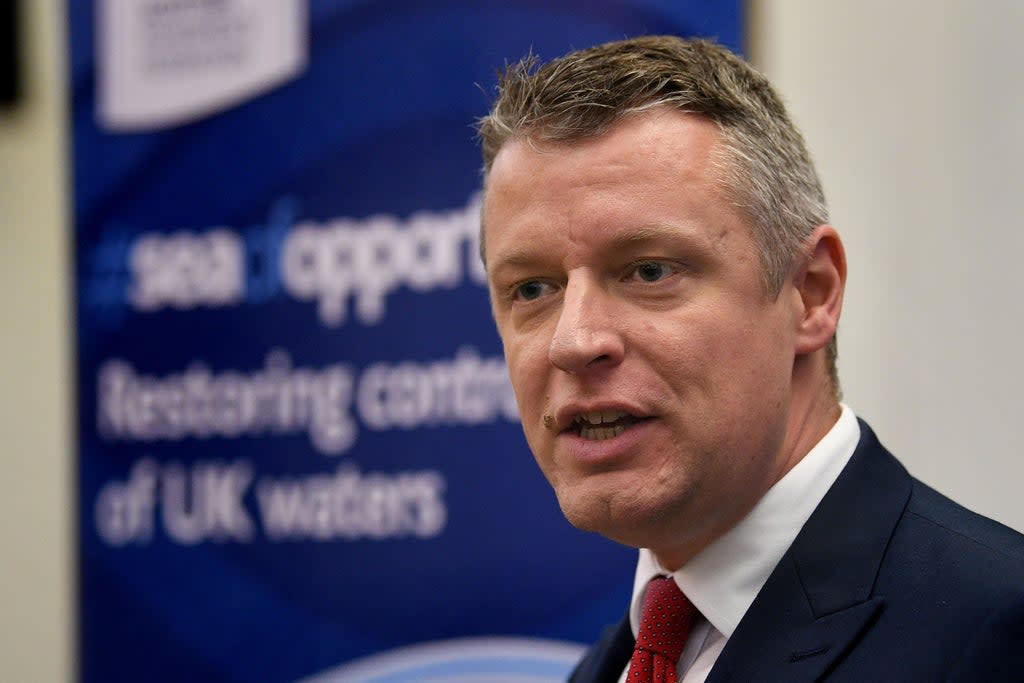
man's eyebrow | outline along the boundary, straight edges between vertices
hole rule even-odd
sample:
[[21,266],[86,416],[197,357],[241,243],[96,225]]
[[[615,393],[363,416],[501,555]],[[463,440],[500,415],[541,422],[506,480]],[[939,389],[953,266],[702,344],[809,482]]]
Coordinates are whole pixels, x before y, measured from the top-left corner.
[[520,246],[518,246],[502,254],[487,265],[489,274],[508,268],[525,268],[536,264],[538,260],[536,253],[536,249]]
[[624,247],[654,241],[670,240],[675,241],[692,241],[692,238],[687,231],[680,230],[679,226],[673,226],[662,224],[643,225],[619,236],[610,242],[612,247]]
[[[613,253],[624,251],[634,250],[650,243],[662,243],[669,242],[681,245],[696,245],[700,239],[695,233],[679,225],[659,224],[648,224],[617,234],[601,246],[601,251]],[[488,263],[489,273],[507,268],[526,268],[534,266],[552,256],[537,245],[517,245],[494,259],[493,263]]]
[[661,244],[688,245],[695,246],[701,241],[699,232],[688,229],[686,225],[668,224],[647,224],[628,231],[625,231],[611,239],[605,246],[606,250],[614,252],[641,248],[649,244]]

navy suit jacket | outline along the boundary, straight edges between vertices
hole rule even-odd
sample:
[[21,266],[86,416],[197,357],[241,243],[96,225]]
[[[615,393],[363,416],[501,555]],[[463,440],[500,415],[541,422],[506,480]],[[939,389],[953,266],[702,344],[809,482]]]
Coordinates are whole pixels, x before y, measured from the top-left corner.
[[[770,576],[727,643],[708,678],[707,683],[843,681],[855,682],[1024,681],[1024,535],[967,510],[911,477],[877,439],[866,423],[861,422],[862,437],[855,453]],[[610,629],[585,656],[569,679],[571,683],[615,683],[628,662],[634,645],[628,617]]]

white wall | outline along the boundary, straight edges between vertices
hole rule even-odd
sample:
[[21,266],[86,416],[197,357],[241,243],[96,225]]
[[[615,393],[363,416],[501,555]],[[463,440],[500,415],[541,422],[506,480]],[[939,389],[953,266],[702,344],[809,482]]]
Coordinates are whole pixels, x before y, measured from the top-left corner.
[[70,681],[72,543],[70,529],[73,503],[70,440],[70,347],[68,253],[65,198],[65,126],[62,21],[56,0],[21,1],[26,27],[25,99],[17,110],[0,112],[0,293],[0,433],[2,440],[0,459],[0,680],[37,683]]
[[[847,243],[852,270],[841,336],[841,371],[848,401],[916,474],[964,503],[1024,530],[1024,508],[1017,491],[1024,469],[1017,459],[1016,421],[1024,412],[1024,360],[1018,350],[1024,329],[1017,256],[1024,253],[1016,190],[1022,178],[1017,160],[1024,157],[1024,40],[1024,4],[1017,0],[859,0],[853,3],[812,0],[761,0],[751,4],[752,53],[758,64],[775,80],[804,131],[822,172],[835,220]],[[42,683],[71,680],[71,577],[73,476],[70,431],[69,231],[64,196],[66,186],[63,1],[24,1],[29,27],[29,97],[17,113],[0,115],[0,292],[0,433],[5,438],[0,477],[0,680]]]
[[818,0],[764,0],[752,4],[752,46],[755,62],[775,81],[805,134],[824,181],[834,223],[845,238],[850,264],[849,285],[840,336],[840,370],[847,402],[873,425],[883,442],[921,479],[977,510],[1024,531],[1024,504],[1019,493],[1024,470],[1018,421],[1024,414],[1024,306],[1020,281],[1024,244],[1021,160],[1024,156],[1024,4],[1018,0],[861,0],[854,2],[822,2]]

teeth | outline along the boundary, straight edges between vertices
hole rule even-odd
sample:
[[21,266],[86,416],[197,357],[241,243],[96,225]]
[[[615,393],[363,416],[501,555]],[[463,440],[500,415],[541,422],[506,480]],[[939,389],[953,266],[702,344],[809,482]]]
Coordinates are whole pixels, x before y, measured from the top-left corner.
[[581,427],[580,436],[586,439],[595,440],[603,440],[612,438],[619,435],[625,431],[625,426],[620,425],[609,427],[598,427],[586,425]]
[[580,430],[580,436],[591,439],[595,441],[603,441],[604,439],[619,435],[626,431],[626,427],[619,425],[612,427],[592,427],[588,425],[584,425]]
[[625,411],[617,410],[606,410],[604,411],[591,411],[583,412],[576,416],[575,421],[580,424],[587,423],[594,425],[613,422],[628,415]]

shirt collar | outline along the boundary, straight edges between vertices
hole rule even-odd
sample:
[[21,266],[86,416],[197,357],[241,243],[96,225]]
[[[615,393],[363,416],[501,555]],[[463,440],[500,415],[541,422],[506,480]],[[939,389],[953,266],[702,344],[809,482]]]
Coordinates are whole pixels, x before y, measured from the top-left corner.
[[827,434],[781,479],[772,487],[739,523],[704,549],[674,574],[664,570],[650,550],[640,549],[630,610],[630,619],[634,637],[638,631],[643,595],[649,580],[655,576],[671,574],[679,587],[714,628],[729,638],[771,573],[852,455],[860,439],[860,428],[853,411],[841,403],[841,415]]

